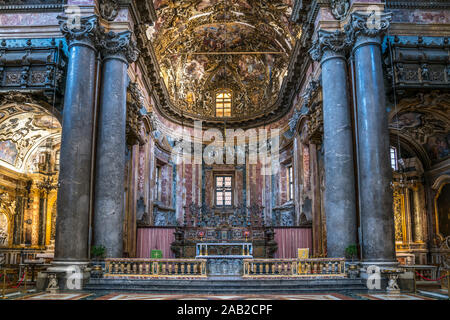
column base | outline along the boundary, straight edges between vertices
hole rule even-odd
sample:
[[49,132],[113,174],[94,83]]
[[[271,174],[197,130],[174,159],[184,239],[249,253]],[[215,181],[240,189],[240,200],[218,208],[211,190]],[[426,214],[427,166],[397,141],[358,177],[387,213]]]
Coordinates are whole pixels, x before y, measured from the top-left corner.
[[51,266],[44,271],[39,273],[36,282],[36,289],[39,291],[47,291],[53,293],[60,290],[82,290],[84,286],[90,279],[90,270],[88,261],[54,261]]
[[366,281],[369,292],[378,293],[386,292],[387,294],[397,295],[401,292],[410,292],[414,291],[414,281],[413,274],[410,272],[400,270],[398,261],[363,261],[361,264],[360,277]]

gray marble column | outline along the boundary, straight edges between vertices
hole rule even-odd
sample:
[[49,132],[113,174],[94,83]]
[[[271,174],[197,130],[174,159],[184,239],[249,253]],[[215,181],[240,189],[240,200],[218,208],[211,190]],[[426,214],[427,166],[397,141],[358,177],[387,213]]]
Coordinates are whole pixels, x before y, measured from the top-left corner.
[[381,33],[389,27],[390,15],[382,14],[379,18],[369,19],[369,15],[361,13],[353,13],[347,29],[348,33],[354,40],[353,52],[355,64],[355,82],[357,102],[359,180],[360,190],[360,208],[362,235],[362,256],[365,263],[393,263],[395,259],[394,230],[394,218],[392,205],[393,195],[390,186],[392,179],[392,171],[390,165],[389,136],[381,55]]
[[91,164],[91,154],[95,87],[96,55],[96,34],[98,30],[98,21],[96,16],[82,18],[78,27],[73,25],[65,18],[60,18],[61,31],[67,39],[69,47],[69,59],[65,92],[60,159],[59,187],[58,192],[55,249],[55,262],[67,263],[76,262],[82,263],[88,260],[89,209]]
[[137,60],[137,51],[135,45],[131,40],[131,32],[117,33],[110,32],[103,35],[101,42],[103,61],[101,92],[101,98],[99,116],[96,161],[96,171],[94,213],[94,245],[106,247],[106,257],[122,257],[123,251],[124,189],[126,134],[126,100],[128,81],[127,71],[129,62]]
[[321,61],[322,73],[323,106],[324,148],[325,183],[324,207],[326,216],[327,234],[327,253],[329,257],[345,257],[345,248],[351,245],[356,245],[356,211],[352,132],[348,92],[347,65],[345,55],[348,44],[344,33],[338,31],[330,32],[319,30],[317,39],[310,52],[313,59]]

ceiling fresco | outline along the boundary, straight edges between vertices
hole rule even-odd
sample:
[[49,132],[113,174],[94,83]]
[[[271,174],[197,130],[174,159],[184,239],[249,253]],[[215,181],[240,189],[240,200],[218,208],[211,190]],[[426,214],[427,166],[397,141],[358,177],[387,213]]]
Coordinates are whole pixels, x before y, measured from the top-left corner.
[[269,111],[275,103],[284,77],[287,71],[290,54],[295,44],[296,36],[299,32],[299,27],[289,21],[293,5],[292,0],[273,1],[251,0],[193,0],[181,1],[155,0],[154,4],[158,18],[154,26],[150,27],[147,34],[153,45],[164,81],[173,105],[181,114],[193,118],[210,120],[215,118],[215,94],[222,89],[232,90],[232,115],[230,120],[245,120]]
[[34,105],[16,104],[3,105],[0,109],[0,162],[12,168],[17,171],[23,172],[29,167],[28,160],[32,161],[33,156],[40,145],[47,143],[49,138],[56,141],[61,139],[61,126],[58,120],[42,108]]

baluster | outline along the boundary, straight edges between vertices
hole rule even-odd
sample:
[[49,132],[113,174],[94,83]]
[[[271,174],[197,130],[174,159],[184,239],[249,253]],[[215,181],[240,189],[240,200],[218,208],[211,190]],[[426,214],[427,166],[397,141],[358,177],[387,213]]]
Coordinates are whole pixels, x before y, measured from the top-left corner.
[[172,267],[173,263],[171,262],[169,262],[168,265],[169,271],[168,269],[168,274],[171,275],[172,273]]

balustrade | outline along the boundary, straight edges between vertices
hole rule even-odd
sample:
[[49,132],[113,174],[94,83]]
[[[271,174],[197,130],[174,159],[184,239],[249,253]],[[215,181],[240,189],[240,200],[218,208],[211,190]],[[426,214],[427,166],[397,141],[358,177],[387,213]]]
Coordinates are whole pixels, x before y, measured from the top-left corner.
[[313,258],[311,259],[244,259],[244,277],[268,277],[287,276],[291,277],[318,276],[340,276],[345,277],[345,259],[341,258]]
[[206,277],[206,260],[200,259],[118,259],[112,258],[105,260],[105,277],[113,276],[139,276],[172,277]]

